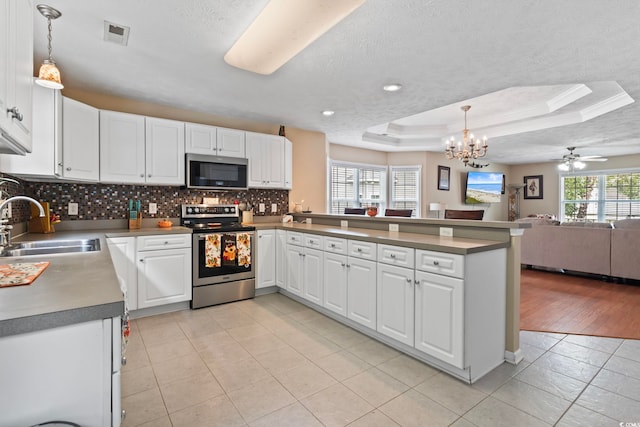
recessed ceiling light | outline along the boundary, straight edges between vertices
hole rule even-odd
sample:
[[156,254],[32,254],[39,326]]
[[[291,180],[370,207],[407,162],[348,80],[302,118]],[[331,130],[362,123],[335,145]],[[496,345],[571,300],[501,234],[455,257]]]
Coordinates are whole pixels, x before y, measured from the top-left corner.
[[398,83],[394,83],[392,84],[388,84],[383,86],[383,90],[390,92],[392,92],[399,91],[402,87],[402,85]]
[[331,110],[326,110],[322,111],[322,113],[324,116],[331,116],[335,114],[335,112]]

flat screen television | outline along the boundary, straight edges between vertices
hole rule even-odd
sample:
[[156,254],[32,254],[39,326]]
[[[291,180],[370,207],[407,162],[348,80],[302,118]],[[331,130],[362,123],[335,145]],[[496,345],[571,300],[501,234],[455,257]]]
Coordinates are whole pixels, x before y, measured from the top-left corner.
[[467,175],[467,179],[465,195],[465,204],[476,204],[499,203],[501,200],[501,196],[503,189],[503,173],[471,171]]

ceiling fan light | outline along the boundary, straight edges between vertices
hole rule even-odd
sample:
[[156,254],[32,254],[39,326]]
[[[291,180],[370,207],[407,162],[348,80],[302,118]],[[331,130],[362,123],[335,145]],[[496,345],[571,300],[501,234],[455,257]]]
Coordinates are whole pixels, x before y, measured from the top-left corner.
[[570,170],[570,166],[566,163],[562,163],[558,165],[558,169],[562,171],[568,171]]
[[64,87],[61,81],[61,75],[59,70],[53,60],[45,59],[40,67],[38,79],[36,79],[35,83],[41,86],[52,89],[63,89]]
[[578,160],[576,161],[574,161],[573,164],[574,168],[579,169],[584,169],[586,167],[586,163],[583,162]]

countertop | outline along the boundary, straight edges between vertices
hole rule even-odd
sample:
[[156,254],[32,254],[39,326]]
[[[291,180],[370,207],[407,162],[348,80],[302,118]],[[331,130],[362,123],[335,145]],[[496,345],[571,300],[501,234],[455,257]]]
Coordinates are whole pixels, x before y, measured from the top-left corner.
[[361,240],[376,243],[407,247],[462,255],[509,247],[509,242],[465,238],[403,232],[396,232],[359,228],[343,228],[335,226],[317,224],[295,223],[260,223],[255,225],[258,230],[277,228],[287,230],[312,233],[321,235]]
[[48,234],[32,233],[16,237],[12,242],[43,240],[56,240],[90,238],[100,238],[101,250],[94,252],[8,257],[0,257],[0,264],[49,261],[50,265],[31,285],[0,288],[0,337],[24,333],[105,318],[120,316],[124,313],[124,300],[112,262],[105,237],[133,237],[142,235],[167,234],[191,234],[191,229],[176,226],[169,229],[154,227],[131,230],[124,229],[108,230],[64,231]]

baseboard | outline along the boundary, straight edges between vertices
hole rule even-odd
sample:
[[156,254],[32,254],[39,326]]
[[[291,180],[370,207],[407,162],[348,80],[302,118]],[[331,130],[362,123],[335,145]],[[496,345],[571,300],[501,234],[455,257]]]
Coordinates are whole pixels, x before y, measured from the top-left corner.
[[504,355],[505,359],[506,362],[514,365],[518,365],[524,358],[524,355],[521,349],[517,349],[515,352],[505,351]]

